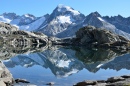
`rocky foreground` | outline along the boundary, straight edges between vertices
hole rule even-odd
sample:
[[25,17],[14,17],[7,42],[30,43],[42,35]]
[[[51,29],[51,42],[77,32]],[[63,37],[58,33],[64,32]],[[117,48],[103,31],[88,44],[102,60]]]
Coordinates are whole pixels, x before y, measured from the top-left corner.
[[80,82],[74,85],[75,86],[129,86],[130,84],[130,75],[122,75],[124,76],[115,77],[111,77],[106,80],[88,80]]
[[10,72],[1,61],[0,64],[0,86],[11,86],[14,82],[14,80],[11,73]]
[[38,46],[38,45],[42,44],[43,45],[48,45],[46,44],[50,42],[48,42],[48,37],[45,35],[41,33],[31,32],[24,31],[18,30],[18,28],[14,26],[12,26],[9,24],[0,22],[0,37],[1,41],[0,39],[0,44],[5,44],[10,45],[15,47],[16,46],[29,46],[34,45],[34,44]]

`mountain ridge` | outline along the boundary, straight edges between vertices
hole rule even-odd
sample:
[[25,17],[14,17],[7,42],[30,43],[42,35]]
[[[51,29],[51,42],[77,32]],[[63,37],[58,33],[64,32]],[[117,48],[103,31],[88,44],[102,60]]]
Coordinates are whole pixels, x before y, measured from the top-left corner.
[[73,9],[74,8],[67,6],[59,4],[56,8],[55,8],[51,14],[47,14],[40,17],[35,17],[34,15],[30,14],[25,14],[21,16],[18,15],[14,13],[4,13],[1,15],[0,16],[0,21],[3,22],[9,23],[15,25],[16,25],[20,28],[18,29],[30,31],[41,32],[49,36],[55,36],[61,38],[67,37],[71,37],[75,36],[75,32],[80,28],[87,25],[92,25],[96,27],[102,28],[106,28],[111,31],[116,32],[114,33],[119,34],[129,39],[130,39],[130,35],[127,33],[130,33],[130,24],[129,26],[130,17],[125,18],[120,15],[116,16],[102,16],[96,11],[97,12],[93,12],[86,16],[78,11]]

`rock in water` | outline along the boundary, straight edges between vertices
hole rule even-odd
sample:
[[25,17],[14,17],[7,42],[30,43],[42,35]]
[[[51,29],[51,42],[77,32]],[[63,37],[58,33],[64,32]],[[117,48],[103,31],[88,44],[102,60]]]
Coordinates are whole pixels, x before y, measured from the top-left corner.
[[56,83],[54,82],[50,82],[45,85],[54,85]]
[[30,83],[30,82],[24,79],[16,79],[15,82],[18,83],[20,82],[25,83]]

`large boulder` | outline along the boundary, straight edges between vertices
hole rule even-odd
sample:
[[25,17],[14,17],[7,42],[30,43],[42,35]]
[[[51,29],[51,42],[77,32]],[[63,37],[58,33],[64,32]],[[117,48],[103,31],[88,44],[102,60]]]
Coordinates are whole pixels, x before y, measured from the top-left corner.
[[92,31],[93,35],[94,35],[94,39],[100,44],[107,43],[113,43],[117,41],[120,41],[119,36],[107,30],[103,29],[96,29]]
[[80,30],[76,32],[76,37],[79,43],[82,44],[92,43],[97,42],[99,44],[103,44],[107,43],[111,44],[116,42],[119,41],[127,41],[127,42],[129,41],[125,38],[116,34],[112,33],[112,32],[105,29],[97,28],[94,27],[89,25],[89,26],[84,27],[80,29],[78,29]]
[[94,36],[92,32],[95,28],[96,29],[95,27],[91,26],[86,26],[88,27],[84,27],[80,29],[76,32],[76,37],[80,43],[84,43],[83,44],[92,42],[96,41],[94,38]]

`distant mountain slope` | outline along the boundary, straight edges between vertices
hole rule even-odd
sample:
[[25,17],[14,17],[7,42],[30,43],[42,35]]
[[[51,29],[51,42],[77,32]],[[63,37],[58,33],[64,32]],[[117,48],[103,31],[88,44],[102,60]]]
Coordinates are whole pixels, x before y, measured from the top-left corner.
[[75,36],[75,32],[80,28],[87,25],[92,25],[96,27],[105,28],[115,33],[123,36],[129,39],[130,39],[130,35],[127,33],[130,33],[130,17],[126,18],[125,18],[120,15],[111,17],[107,16],[102,17],[98,12],[93,12],[86,16],[78,11],[68,6],[62,5],[61,4],[57,6],[49,16],[49,14],[39,17],[35,17],[34,15],[30,14],[26,14],[21,16],[17,15],[14,13],[4,13],[1,15],[0,16],[0,21],[8,23],[15,25],[16,25],[22,30],[32,31],[41,32],[49,36],[55,36],[60,38],[69,37]]
[[[82,21],[85,17],[84,15],[79,12],[68,6],[60,5],[58,5],[50,15],[50,16],[47,22],[49,23],[45,26],[47,27],[42,28],[39,30],[37,31],[40,31],[46,34],[47,35],[52,36],[56,36],[58,35],[59,37],[63,36],[58,34],[65,32],[64,31],[70,30],[68,29],[73,29],[73,27],[82,22]],[[63,37],[69,36],[69,34],[65,34],[67,35]]]

